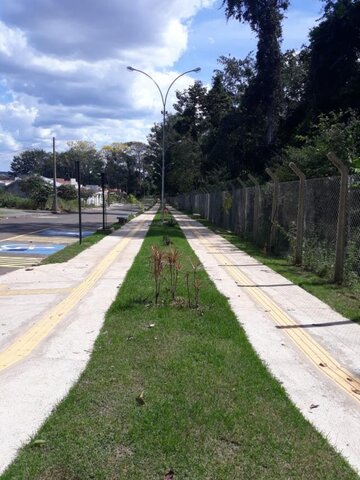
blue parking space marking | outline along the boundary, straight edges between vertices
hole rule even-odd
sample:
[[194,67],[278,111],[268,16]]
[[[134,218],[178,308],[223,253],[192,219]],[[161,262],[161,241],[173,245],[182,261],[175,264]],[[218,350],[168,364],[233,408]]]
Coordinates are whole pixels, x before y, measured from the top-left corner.
[[11,254],[34,255],[49,255],[54,253],[64,248],[67,245],[61,244],[53,244],[51,245],[47,244],[17,243],[0,243],[0,254]]
[[[77,231],[71,230],[67,230],[47,229],[39,233],[40,236],[51,237],[73,237],[78,238],[79,236],[79,232]],[[89,230],[85,230],[83,231],[82,232],[82,237],[87,237],[93,234],[94,232]]]

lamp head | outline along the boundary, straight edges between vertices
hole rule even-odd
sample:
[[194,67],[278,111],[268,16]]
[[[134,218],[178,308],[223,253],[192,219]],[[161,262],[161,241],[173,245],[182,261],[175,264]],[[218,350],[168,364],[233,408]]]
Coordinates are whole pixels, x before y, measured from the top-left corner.
[[130,66],[129,66],[127,66],[127,70],[132,71],[136,70],[132,67]]
[[198,67],[196,68],[192,71],[197,72],[201,71],[201,67]]

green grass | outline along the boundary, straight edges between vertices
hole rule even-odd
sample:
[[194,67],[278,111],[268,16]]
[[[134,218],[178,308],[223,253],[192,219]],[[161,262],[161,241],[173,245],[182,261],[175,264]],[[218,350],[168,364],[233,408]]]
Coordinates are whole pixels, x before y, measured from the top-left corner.
[[[288,399],[283,389],[271,376],[253,351],[226,300],[216,289],[203,270],[199,272],[202,284],[199,309],[185,307],[187,295],[183,280],[178,294],[185,299],[174,306],[170,305],[164,282],[160,307],[153,304],[153,281],[149,273],[150,245],[161,245],[164,236],[169,236],[181,253],[182,275],[191,268],[189,260],[194,255],[178,227],[164,226],[156,219],[114,303],[109,310],[88,366],[66,399],[62,401],[35,437],[33,443],[23,448],[16,461],[2,476],[3,480],[31,479],[72,480],[95,479],[160,480],[170,468],[175,472],[175,479],[213,480],[272,479],[349,480],[359,478],[341,456],[337,454],[303,417]],[[140,405],[135,398],[143,391],[145,404]]]
[[277,272],[323,301],[336,311],[354,322],[360,323],[360,287],[355,288],[347,285],[340,286],[327,280],[312,272],[305,270],[300,267],[290,264],[287,259],[269,255],[264,253],[261,249],[248,240],[239,238],[236,234],[219,227],[215,226],[208,221],[195,215],[193,218],[220,235],[234,245]]

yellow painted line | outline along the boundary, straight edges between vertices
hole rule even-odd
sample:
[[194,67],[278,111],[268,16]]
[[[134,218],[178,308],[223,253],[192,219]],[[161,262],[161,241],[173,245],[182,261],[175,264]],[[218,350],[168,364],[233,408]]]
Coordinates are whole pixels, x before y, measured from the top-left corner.
[[[226,270],[235,281],[240,288],[242,285],[251,286],[245,291],[249,296],[253,298],[257,305],[261,306],[277,325],[285,327],[294,327],[289,329],[283,328],[287,334],[312,363],[333,381],[355,399],[360,402],[360,379],[348,371],[343,367],[310,335],[301,328],[298,325],[284,310],[256,285],[253,281],[237,268],[233,266],[231,261],[223,253],[212,253],[220,264],[225,266]],[[209,241],[200,234],[194,230],[194,233],[210,254]],[[187,226],[191,229],[191,223]]]
[[1,242],[12,240],[19,238],[21,238],[25,236],[32,235],[34,233],[36,233],[47,230],[49,228],[44,228],[42,229],[41,229],[33,231],[18,235],[12,237],[8,237],[4,239],[0,239],[0,243]]
[[0,256],[0,267],[15,268],[21,268],[29,266],[34,266],[39,264],[42,260],[42,258],[36,257],[20,257],[4,256]]
[[22,335],[16,339],[10,346],[0,353],[0,372],[28,356],[79,302],[91,289],[106,271],[140,228],[144,225],[145,220],[130,232],[128,237],[124,237],[97,265],[83,281],[76,287],[72,291],[68,296],[59,303]]
[[19,289],[13,290],[6,286],[4,288],[0,288],[0,297],[7,297],[33,295],[39,295],[58,294],[67,293],[72,291],[72,287],[57,288],[49,289]]
[[63,237],[59,236],[55,237],[35,236],[24,235],[22,238],[22,242],[35,243],[73,243],[79,240],[75,237]]

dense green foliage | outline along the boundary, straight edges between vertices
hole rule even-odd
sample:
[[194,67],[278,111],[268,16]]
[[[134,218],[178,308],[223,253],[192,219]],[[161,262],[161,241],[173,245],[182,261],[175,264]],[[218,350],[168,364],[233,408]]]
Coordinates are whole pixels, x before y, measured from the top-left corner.
[[18,176],[22,175],[37,174],[41,174],[45,175],[45,173],[49,167],[49,164],[51,160],[50,154],[40,149],[33,149],[31,150],[26,150],[19,155],[14,156],[13,160],[11,164],[11,168],[12,172]]
[[35,208],[33,200],[29,198],[22,198],[7,192],[3,189],[0,189],[0,208],[8,208],[27,209],[31,209]]
[[74,185],[65,184],[58,187],[57,192],[58,196],[66,200],[73,200],[77,198],[77,191]]
[[[149,168],[146,159],[147,146],[140,142],[114,143],[97,150],[94,143],[85,141],[68,142],[68,150],[56,154],[57,177],[68,180],[76,177],[76,162],[79,161],[80,167],[80,180],[82,185],[100,185],[101,179],[101,173],[105,173],[105,184],[111,188],[138,195],[151,194],[154,188],[149,175]],[[52,153],[35,149],[26,150],[13,158],[11,165],[11,171],[18,176],[38,174],[51,179],[53,175],[53,160]],[[71,193],[68,189],[64,194]],[[62,192],[60,189],[60,197]]]
[[33,175],[20,181],[20,188],[34,203],[35,208],[45,208],[46,203],[52,191],[52,187],[47,183],[38,175]]
[[[256,55],[249,53],[243,60],[224,55],[219,58],[219,67],[215,70],[210,88],[197,81],[185,91],[178,92],[175,113],[166,116],[166,192],[171,195],[194,190],[229,187],[239,179],[246,179],[249,173],[265,179],[264,169],[269,166],[277,170],[282,179],[293,178],[288,166],[289,161],[295,161],[308,177],[328,176],[335,172],[326,155],[333,150],[349,167],[353,173],[358,167],[360,151],[360,0],[323,0],[323,17],[310,32],[309,43],[298,52],[292,50],[281,52],[282,24],[284,13],[290,2],[278,0],[224,0],[226,17],[249,23],[258,40]],[[159,183],[159,170],[157,166],[161,158],[161,125],[155,125],[149,136],[149,157],[154,167],[154,179]]]

